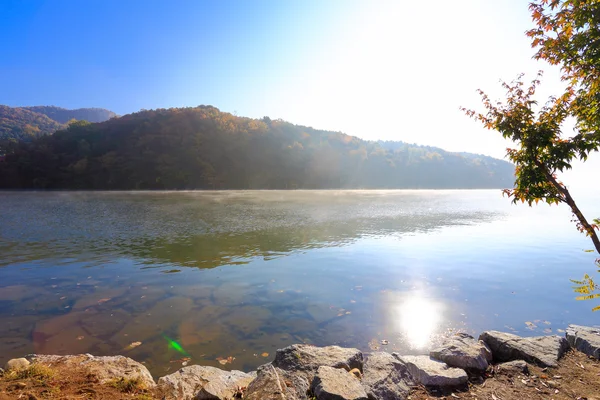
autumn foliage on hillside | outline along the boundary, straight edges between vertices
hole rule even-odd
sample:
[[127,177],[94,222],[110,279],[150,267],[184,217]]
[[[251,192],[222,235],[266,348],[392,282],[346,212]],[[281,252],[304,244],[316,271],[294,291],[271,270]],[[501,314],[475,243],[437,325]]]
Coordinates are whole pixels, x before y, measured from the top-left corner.
[[53,133],[55,131],[65,127],[60,123],[51,119],[45,115],[21,108],[16,108],[0,105],[0,140],[6,140],[11,139],[19,141],[23,140],[27,141],[39,136]]
[[191,108],[146,110],[97,124],[81,122],[73,123],[66,129],[30,142],[4,144],[5,161],[0,164],[0,187],[7,188],[132,189],[272,189],[327,188],[500,188],[512,184],[514,168],[512,164],[489,157],[451,153],[440,149],[395,142],[369,142],[342,133],[318,130],[266,117],[260,120],[234,116],[210,106]]

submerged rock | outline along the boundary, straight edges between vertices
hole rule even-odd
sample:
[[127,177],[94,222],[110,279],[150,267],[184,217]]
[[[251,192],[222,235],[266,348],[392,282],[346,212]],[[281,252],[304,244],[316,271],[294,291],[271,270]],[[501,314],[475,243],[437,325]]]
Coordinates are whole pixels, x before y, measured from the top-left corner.
[[311,385],[311,389],[317,400],[368,400],[367,394],[356,377],[343,369],[323,366],[319,367]]
[[251,400],[260,400],[281,399],[283,394],[287,400],[305,399],[311,383],[319,367],[324,366],[343,369],[349,371],[355,368],[362,372],[363,366],[363,357],[361,352],[357,349],[342,348],[337,346],[318,347],[307,345],[293,345],[277,351],[273,362],[259,367],[257,371],[257,378],[250,383],[244,398]]
[[63,356],[51,355],[35,355],[31,356],[32,362],[53,366],[59,364],[66,367],[80,368],[84,368],[91,374],[95,375],[101,383],[106,383],[116,379],[138,379],[141,385],[147,388],[151,388],[156,385],[148,369],[143,365],[127,357],[121,356],[116,356],[96,357],[88,354],[82,355],[67,355]]
[[158,383],[158,387],[166,400],[215,399],[231,399],[239,387],[245,387],[254,379],[254,375],[245,373],[240,371],[225,371],[214,367],[193,365],[194,366],[185,367],[172,374],[159,378]]
[[30,363],[27,359],[23,358],[15,358],[17,359],[12,359],[7,362],[5,366],[6,371],[14,370],[23,369],[27,368],[30,364]]
[[484,342],[475,340],[472,336],[465,334],[457,334],[447,339],[437,348],[430,352],[430,356],[435,359],[444,362],[450,366],[465,369],[469,369],[485,371],[492,359],[492,354],[489,348]]
[[465,371],[461,369],[448,367],[448,365],[440,361],[432,359],[428,356],[401,356],[394,353],[393,355],[400,361],[405,364],[410,374],[414,380],[426,386],[439,387],[452,387],[466,385],[468,377]]
[[374,399],[397,400],[402,400],[406,399],[410,390],[409,386],[413,384],[411,377],[406,365],[390,354],[383,352],[377,352],[369,355],[364,364],[363,371],[362,385],[366,388],[367,393],[369,397]]
[[494,360],[502,362],[521,359],[538,365],[544,367],[556,367],[558,361],[569,347],[568,343],[564,338],[557,336],[545,336],[525,338],[513,334],[495,331],[486,331],[481,334],[479,339],[484,341],[488,345],[492,352]]
[[587,355],[591,356],[597,359],[600,359],[600,328],[588,327],[576,325],[569,325],[566,331],[566,339],[571,346]]

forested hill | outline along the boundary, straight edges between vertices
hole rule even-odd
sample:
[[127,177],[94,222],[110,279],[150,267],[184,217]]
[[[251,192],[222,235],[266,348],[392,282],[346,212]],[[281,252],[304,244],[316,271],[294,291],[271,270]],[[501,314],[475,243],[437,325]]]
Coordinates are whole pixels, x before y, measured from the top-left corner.
[[35,137],[52,133],[57,130],[65,127],[58,122],[49,118],[45,115],[21,108],[16,108],[0,105],[0,140],[4,140],[13,139],[18,141],[27,140],[31,140]]
[[113,112],[105,109],[97,108],[84,108],[73,110],[52,106],[12,107],[0,105],[0,141],[3,140],[13,139],[19,141],[29,141],[38,136],[47,135],[61,129],[65,129],[67,121],[76,120],[85,120],[91,122],[103,122],[117,115]]
[[342,133],[319,130],[265,117],[260,120],[233,116],[208,105],[194,108],[166,109],[143,111],[95,124],[80,122],[72,124],[66,129],[30,142],[5,142],[0,152],[4,154],[0,163],[0,188],[130,189],[270,189],[319,188],[502,188],[512,185],[514,169],[512,164],[492,158],[475,156],[469,157],[439,149],[394,142],[394,147],[353,137]]
[[42,114],[60,123],[64,124],[73,119],[78,120],[83,120],[91,122],[103,122],[117,116],[115,113],[109,110],[100,108],[83,108],[71,110],[54,106],[33,106],[29,107],[22,107],[28,110]]

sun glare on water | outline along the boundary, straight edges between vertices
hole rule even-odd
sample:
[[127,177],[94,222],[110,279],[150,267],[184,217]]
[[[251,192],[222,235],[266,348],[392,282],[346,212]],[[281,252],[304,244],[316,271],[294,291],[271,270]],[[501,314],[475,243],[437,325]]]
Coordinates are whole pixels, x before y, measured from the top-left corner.
[[399,324],[399,329],[403,334],[409,346],[414,349],[423,349],[429,344],[437,329],[441,320],[443,306],[431,300],[418,295],[403,299],[399,304],[397,310],[397,320]]

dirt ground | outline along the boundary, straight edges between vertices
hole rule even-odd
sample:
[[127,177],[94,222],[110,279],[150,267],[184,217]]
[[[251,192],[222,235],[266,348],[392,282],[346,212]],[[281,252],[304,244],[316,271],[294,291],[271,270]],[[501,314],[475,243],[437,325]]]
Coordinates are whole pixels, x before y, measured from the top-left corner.
[[0,400],[17,399],[31,400],[52,399],[70,400],[81,399],[122,399],[147,400],[160,398],[154,393],[145,389],[136,380],[115,380],[107,383],[101,384],[96,377],[84,369],[63,368],[57,367],[49,368],[39,364],[35,364],[23,371],[5,373],[0,379]]
[[[428,399],[443,400],[461,399],[482,400],[567,400],[600,400],[600,362],[575,351],[570,351],[559,363],[559,367],[554,369],[544,369],[529,365],[529,375],[505,372],[499,373],[489,372],[485,378],[472,377],[467,390],[444,393],[429,392],[423,388],[417,388],[410,395],[409,400],[424,400]],[[155,391],[147,390],[134,381],[114,381],[102,384],[92,375],[83,369],[49,368],[36,364],[28,369],[18,373],[7,373],[0,378],[0,400],[23,399],[27,400],[46,399],[128,399],[143,400],[158,399],[162,397]]]
[[543,369],[529,364],[529,375],[519,374],[512,374],[504,372],[487,374],[486,379],[472,377],[468,390],[448,393],[436,393],[428,392],[423,388],[416,389],[410,396],[410,400],[443,399],[450,400],[454,399],[489,400],[581,400],[600,400],[600,362],[577,351],[569,351],[559,362],[558,368]]

